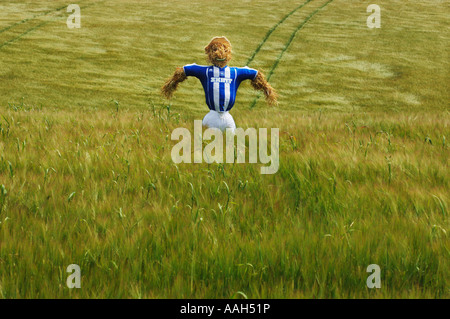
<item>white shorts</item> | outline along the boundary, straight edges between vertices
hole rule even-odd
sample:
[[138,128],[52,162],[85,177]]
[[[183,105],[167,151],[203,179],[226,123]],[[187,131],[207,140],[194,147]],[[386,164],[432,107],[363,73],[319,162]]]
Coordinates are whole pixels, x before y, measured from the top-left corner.
[[205,126],[209,128],[216,128],[221,130],[222,131],[226,131],[226,128],[230,128],[234,134],[234,132],[236,128],[236,126],[233,118],[229,112],[219,112],[212,110],[211,109],[209,113],[205,115],[202,122],[203,126]]

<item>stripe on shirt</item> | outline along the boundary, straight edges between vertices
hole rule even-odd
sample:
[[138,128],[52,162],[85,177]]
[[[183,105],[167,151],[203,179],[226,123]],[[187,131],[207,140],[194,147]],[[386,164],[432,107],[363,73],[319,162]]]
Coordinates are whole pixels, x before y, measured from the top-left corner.
[[205,76],[206,80],[206,84],[205,86],[207,90],[207,97],[208,101],[207,103],[209,107],[211,105],[211,101],[210,96],[211,98],[210,92],[209,75],[210,68],[206,68],[206,74]]
[[[227,81],[224,86],[225,86],[225,94],[224,107],[224,111],[227,111],[230,99],[230,83]],[[225,78],[230,79],[230,69],[231,68],[227,67],[225,69]]]
[[[219,112],[220,110],[220,83],[218,82],[214,82],[213,85],[213,90],[214,106],[216,111]],[[220,69],[214,66],[213,68],[214,72],[214,76],[215,78],[219,78],[220,76]]]

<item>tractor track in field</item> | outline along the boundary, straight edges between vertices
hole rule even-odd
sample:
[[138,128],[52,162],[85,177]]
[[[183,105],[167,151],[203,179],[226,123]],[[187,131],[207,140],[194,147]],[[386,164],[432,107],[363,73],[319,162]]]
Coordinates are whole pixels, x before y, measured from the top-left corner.
[[20,35],[10,40],[6,41],[0,45],[0,49],[1,49],[6,46],[18,40],[27,34],[47,24],[51,22],[52,21],[46,21],[34,27],[29,29]]
[[[39,24],[27,30],[21,34],[14,38],[6,41],[1,44],[0,45],[0,49],[20,39],[24,36],[31,32],[36,30],[64,16],[62,15],[60,16],[58,15],[49,20]],[[55,10],[51,10],[39,15],[37,15],[31,18],[25,19],[12,25],[1,30],[0,29],[0,33],[4,32],[16,26],[35,19],[36,18],[41,16],[45,16],[51,13],[58,13],[63,9],[67,7],[69,5],[64,5],[66,6],[58,8]],[[101,1],[94,3],[88,4],[84,6],[80,6],[80,9],[84,9],[90,7],[94,5],[100,4],[106,1],[106,0],[102,1]]]
[[245,65],[247,65],[247,66],[252,62],[256,55],[260,50],[265,43],[273,32],[277,29],[277,27],[281,24],[288,18],[297,11],[302,8],[307,4],[313,0],[308,0],[303,3],[295,8],[290,12],[286,15],[279,21],[270,29],[268,31],[261,42],[259,44],[247,61]]
[[13,24],[2,29],[0,29],[0,34],[7,31],[12,28],[19,25],[23,24],[27,22],[35,19],[39,17],[46,16],[46,15],[60,11],[68,6],[66,5],[61,7],[60,7],[53,10],[49,10],[44,12],[40,14],[34,15],[33,17],[27,18]]
[[[315,10],[307,17],[302,21],[292,33],[289,39],[288,40],[285,44],[281,52],[276,59],[269,72],[267,76],[267,80],[268,82],[281,61],[284,54],[288,49],[293,41],[297,33],[312,19],[315,15],[329,4],[335,0],[329,0],[326,2],[321,6]],[[253,101],[250,106],[250,108],[253,108],[261,97],[260,93]],[[306,2],[309,3],[310,1]]]

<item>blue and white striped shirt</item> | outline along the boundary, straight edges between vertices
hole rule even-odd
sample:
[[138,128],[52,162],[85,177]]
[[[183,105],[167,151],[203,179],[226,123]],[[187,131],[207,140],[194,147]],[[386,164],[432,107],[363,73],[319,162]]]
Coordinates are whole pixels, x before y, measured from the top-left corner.
[[195,64],[183,66],[186,76],[195,76],[201,81],[205,93],[206,103],[210,109],[219,112],[229,111],[234,106],[237,89],[242,81],[248,79],[252,80],[256,78],[258,71],[247,67],[239,68],[226,66],[222,68],[214,66],[203,66]]

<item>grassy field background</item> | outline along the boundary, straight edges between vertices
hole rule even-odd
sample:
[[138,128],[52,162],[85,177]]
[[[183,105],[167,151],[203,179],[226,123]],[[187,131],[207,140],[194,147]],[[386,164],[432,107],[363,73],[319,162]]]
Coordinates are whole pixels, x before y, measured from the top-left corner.
[[[439,298],[449,298],[449,128],[449,53],[448,4],[444,1],[374,1],[382,8],[382,29],[369,29],[366,24],[368,1],[321,0],[303,1],[99,1],[79,1],[82,17],[80,29],[67,29],[67,2],[59,1],[1,2],[0,9],[0,298]],[[176,67],[191,63],[206,64],[203,48],[213,36],[225,35],[232,41],[234,54],[231,66],[249,66],[264,70],[280,95],[278,107],[267,107],[247,82],[242,84],[232,113],[238,127],[280,128],[280,169],[275,175],[260,175],[260,164],[174,164],[171,159],[171,132],[178,127],[193,129],[193,121],[207,113],[202,87],[197,79],[189,79],[180,86],[170,104],[159,96],[159,88]],[[68,289],[66,267],[71,264],[81,265],[82,289]],[[367,265],[378,264],[381,268],[381,289],[366,288]]]

